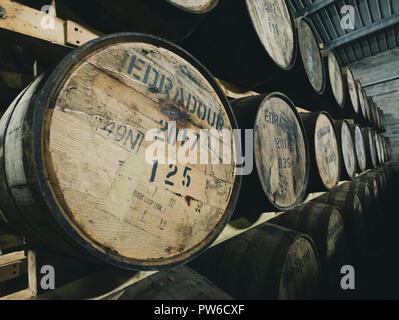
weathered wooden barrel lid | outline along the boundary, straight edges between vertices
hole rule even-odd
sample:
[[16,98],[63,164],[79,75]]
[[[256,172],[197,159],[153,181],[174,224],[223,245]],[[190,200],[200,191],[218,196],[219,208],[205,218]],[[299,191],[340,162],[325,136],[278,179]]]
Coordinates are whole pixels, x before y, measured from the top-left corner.
[[325,78],[326,74],[322,55],[321,54],[318,43],[315,37],[312,29],[309,23],[306,19],[300,19],[298,27],[298,39],[299,47],[305,71],[310,82],[313,88],[318,94],[322,94],[324,92],[326,83]]
[[359,113],[359,98],[356,81],[355,81],[352,70],[348,67],[347,69],[346,67],[346,77],[349,94],[350,99],[353,107],[353,111],[357,114]]
[[217,5],[219,0],[165,0],[168,2],[185,11],[187,11],[193,13],[203,13],[207,12],[211,10]]
[[363,137],[361,128],[358,125],[354,124],[355,125],[350,125],[350,127],[355,145],[356,156],[359,172],[362,172],[366,170],[366,158],[365,143]]
[[288,70],[292,68],[296,59],[295,26],[288,7],[288,1],[285,0],[281,1],[247,0],[246,3],[251,20],[260,41],[268,54],[277,65],[284,70]]
[[284,95],[276,92],[266,96],[262,102],[257,113],[254,130],[254,149],[256,169],[263,189],[269,201],[279,210],[285,210],[301,203],[305,195],[309,176],[309,157],[307,141],[303,125],[295,108],[293,103]]
[[[158,140],[147,141],[144,137],[148,130],[155,129],[161,135],[168,121],[175,121],[177,130],[190,129],[199,134],[201,129],[225,129],[231,133],[236,124],[228,102],[215,80],[197,60],[175,45],[155,37],[134,33],[120,33],[96,39],[72,52],[52,72],[32,103],[31,139],[25,144],[34,151],[32,159],[37,175],[37,190],[52,215],[67,234],[98,259],[117,266],[132,269],[157,269],[181,263],[205,250],[221,232],[232,214],[241,179],[237,176],[234,155],[231,163],[186,164],[180,163],[173,164],[147,163],[146,153],[151,144]],[[169,134],[168,141],[168,151],[173,143]],[[208,154],[212,151],[207,147]]]
[[328,69],[329,77],[332,89],[335,99],[337,103],[340,107],[343,107],[345,103],[345,86],[342,73],[341,71],[341,67],[335,54],[333,51],[329,51],[328,56]]
[[356,172],[356,162],[355,147],[353,141],[351,131],[348,122],[345,120],[339,120],[335,122],[337,130],[338,141],[340,144],[340,148],[342,156],[343,162],[341,167],[345,170],[346,174],[350,179],[354,177]]
[[338,146],[334,128],[333,120],[330,117],[326,112],[321,112],[318,117],[315,127],[314,138],[316,161],[319,172],[324,185],[328,189],[334,188],[339,181],[341,163],[340,163]]
[[356,82],[357,86],[357,90],[360,104],[360,108],[361,114],[364,120],[368,119],[367,118],[366,104],[364,95],[363,90],[361,84],[361,83],[358,79]]

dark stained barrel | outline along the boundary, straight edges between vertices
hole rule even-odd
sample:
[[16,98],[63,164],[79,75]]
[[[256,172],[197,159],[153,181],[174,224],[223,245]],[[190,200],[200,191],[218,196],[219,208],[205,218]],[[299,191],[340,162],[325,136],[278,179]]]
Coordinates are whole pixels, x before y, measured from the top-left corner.
[[124,289],[122,294],[117,300],[232,300],[233,298],[218,288],[206,278],[188,267],[179,266],[179,267],[166,271],[161,271],[138,282],[131,286]]
[[336,135],[341,162],[341,171],[340,176],[341,180],[352,180],[357,172],[356,163],[355,146],[353,140],[351,131],[348,122],[345,120],[335,120],[334,123],[335,123]]
[[[235,157],[231,157],[230,162],[200,162],[200,151],[209,156],[216,153],[211,144],[199,151],[192,146],[204,128],[215,135],[223,131],[231,136],[237,127],[230,105],[214,79],[200,63],[183,50],[158,38],[135,33],[123,33],[98,38],[75,50],[63,59],[49,75],[40,77],[12,104],[0,121],[0,209],[9,223],[22,234],[51,249],[83,259],[135,270],[158,270],[186,262],[206,249],[216,238],[230,219],[237,200],[241,179],[236,173]],[[188,162],[178,154],[187,138],[193,142],[188,145],[196,158]],[[232,141],[220,140],[220,157],[224,149],[232,151]],[[164,161],[166,146],[171,159]],[[154,159],[151,149],[160,157]]]
[[287,0],[278,1],[266,0],[244,0],[242,1],[219,1],[218,5],[195,31],[183,42],[183,47],[195,56],[210,70],[212,74],[221,79],[237,85],[245,89],[252,89],[262,85],[266,81],[271,80],[293,67],[296,59],[297,51],[296,32],[292,16],[289,9]]
[[372,134],[376,150],[376,156],[377,163],[378,165],[382,165],[384,163],[383,156],[382,152],[383,152],[379,135],[376,130],[372,130]]
[[242,189],[235,213],[239,215],[244,214],[251,219],[266,211],[284,211],[294,207],[302,202],[306,192],[309,176],[309,155],[305,131],[301,120],[292,101],[281,93],[275,92],[274,93],[237,99],[231,102],[232,107],[242,132],[241,142],[248,146],[252,146],[251,136],[249,142],[245,142],[246,129],[253,130],[253,150],[246,150],[247,154],[253,151],[254,167],[249,175],[243,175]]
[[265,223],[229,240],[211,248],[189,265],[236,299],[311,299],[319,296],[320,290],[321,273],[316,246],[309,236],[281,227]]
[[348,253],[347,249],[348,245],[345,234],[342,214],[339,208],[324,204],[312,202],[297,207],[282,214],[271,220],[269,222],[283,227],[307,234],[313,239],[317,247],[319,254],[322,269],[323,277],[325,283],[327,294],[340,291],[340,270],[342,266],[348,263]]
[[333,121],[327,112],[316,112],[314,113],[299,113],[304,124],[309,147],[310,159],[310,165],[309,192],[330,190],[334,188],[339,181],[340,176],[341,164],[338,145]]
[[356,124],[352,124],[350,125],[349,125],[354,143],[355,148],[356,158],[357,167],[358,171],[356,172],[360,173],[366,170],[367,163],[366,160],[366,155],[365,144],[361,128],[357,125]]
[[372,113],[371,109],[370,100],[366,93],[364,89],[363,88],[363,93],[364,97],[366,112],[366,122],[368,126],[372,126]]
[[370,128],[366,127],[368,128],[361,128],[365,147],[366,159],[366,168],[369,169],[376,168],[377,166],[377,158],[375,145],[372,132]]
[[91,0],[87,1],[69,0],[67,4],[74,12],[94,29],[107,33],[125,32],[132,31],[155,35],[167,39],[177,41],[182,40],[188,35],[193,32],[198,25],[203,21],[209,11],[213,10],[219,1],[217,0],[116,0],[111,2],[107,0]]
[[360,199],[354,192],[348,192],[337,190],[326,193],[313,200],[315,202],[327,204],[338,207],[340,208],[343,216],[345,232],[349,245],[350,253],[354,258],[353,262],[357,262],[358,258],[363,257],[367,252],[367,237],[364,214]]
[[336,189],[340,191],[354,193],[358,196],[362,206],[363,210],[365,223],[367,234],[367,243],[368,247],[372,250],[376,250],[376,245],[378,226],[378,213],[372,210],[376,208],[374,206],[374,196],[369,185],[366,181],[355,180],[353,181],[344,183]]

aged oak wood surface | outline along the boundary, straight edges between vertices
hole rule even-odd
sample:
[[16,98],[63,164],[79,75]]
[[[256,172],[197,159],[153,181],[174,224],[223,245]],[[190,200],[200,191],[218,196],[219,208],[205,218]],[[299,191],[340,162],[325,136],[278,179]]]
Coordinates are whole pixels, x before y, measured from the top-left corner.
[[325,294],[334,290],[338,291],[340,275],[340,268],[348,262],[347,240],[345,235],[344,226],[341,210],[337,207],[332,206],[320,203],[311,202],[297,207],[269,221],[280,226],[308,234],[314,240],[318,250],[322,269],[324,285],[326,290]]
[[341,160],[341,174],[340,176],[341,180],[349,179],[349,180],[353,179],[356,173],[356,162],[355,147],[353,141],[352,136],[348,122],[345,120],[335,120],[334,122],[335,124],[338,147]]
[[343,76],[341,71],[341,67],[333,51],[330,51],[328,55],[327,61],[328,65],[328,73],[333,93],[337,103],[339,106],[343,107],[343,106],[345,102],[345,88]]
[[[40,142],[42,155],[38,161],[43,168],[48,190],[46,194],[56,205],[47,209],[46,214],[56,217],[57,223],[61,224],[70,237],[83,244],[84,249],[105,262],[129,268],[155,268],[182,262],[207,247],[222,230],[231,215],[240,178],[235,175],[235,156],[230,156],[230,163],[212,163],[210,157],[222,159],[225,149],[232,154],[232,147],[217,134],[223,129],[231,135],[235,125],[227,102],[219,87],[200,65],[196,68],[192,63],[197,64],[191,57],[171,45],[150,37],[133,34],[124,34],[99,38],[81,50],[78,59],[75,52],[66,58],[45,83],[38,96],[38,100],[29,99],[17,105],[9,124],[5,144],[7,182],[18,205],[18,212],[27,212],[29,203],[37,201],[36,194],[29,196],[21,206],[21,200],[29,186],[21,157],[28,146],[20,137],[21,129],[32,111],[31,100],[41,108],[43,122],[34,122],[39,128],[33,130]],[[199,163],[200,147],[192,149],[198,163],[187,163],[187,152],[194,144],[204,144],[193,136],[181,138],[187,128],[199,136],[201,129],[216,129],[206,139],[214,139],[222,146],[215,151],[211,143],[205,144],[207,164]],[[153,128],[166,147],[168,163],[148,162],[145,156],[147,148],[157,140],[146,141],[144,135]],[[57,229],[49,230],[39,222],[44,218],[37,211],[28,216],[34,233],[45,238],[50,233],[53,240],[57,238]],[[175,145],[184,160],[176,159]],[[11,148],[12,141],[18,147]],[[178,136],[183,141],[175,141]],[[166,135],[160,136],[166,130]]]
[[[254,129],[253,145],[254,167],[251,175],[243,177],[243,185],[237,209],[238,213],[254,211],[254,215],[271,210],[284,211],[302,202],[305,194],[309,177],[309,159],[307,143],[303,125],[294,105],[284,94],[276,93],[255,96],[234,100],[232,106],[241,129]],[[248,203],[253,204],[248,209]]]
[[317,191],[330,190],[336,186],[339,181],[341,167],[341,163],[339,155],[338,145],[333,121],[326,112],[320,112],[316,113],[302,113],[300,114],[305,126],[309,148],[311,162],[311,166],[309,182],[309,191],[312,192]]
[[350,124],[350,128],[355,149],[356,153],[356,160],[358,171],[358,173],[365,171],[367,166],[366,161],[366,157],[365,142],[363,138],[363,135],[360,126],[355,124]]
[[266,223],[210,249],[192,262],[190,266],[205,276],[222,289],[237,299],[301,299],[316,297],[320,288],[320,266],[316,247],[312,240],[304,234]]

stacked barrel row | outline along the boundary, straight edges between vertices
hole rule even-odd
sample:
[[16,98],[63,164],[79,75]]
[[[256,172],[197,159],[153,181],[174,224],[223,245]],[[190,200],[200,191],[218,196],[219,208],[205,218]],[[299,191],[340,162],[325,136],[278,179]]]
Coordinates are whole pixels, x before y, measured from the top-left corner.
[[[342,68],[333,51],[323,53],[306,18],[294,23],[285,1],[204,1],[152,0],[144,1],[119,1],[118,5],[110,6],[104,1],[92,2],[86,12],[81,2],[70,1],[70,5],[88,22],[97,10],[98,27],[110,28],[109,32],[122,31],[146,31],[154,35],[131,32],[112,34],[96,39],[70,53],[53,69],[39,77],[16,98],[0,120],[0,208],[5,220],[34,244],[90,261],[135,270],[169,269],[195,259],[191,265],[234,298],[309,298],[318,296],[329,286],[335,286],[334,273],[339,264],[357,258],[365,242],[374,240],[374,215],[362,213],[364,194],[356,195],[365,183],[356,182],[384,171],[392,153],[389,140],[382,135],[386,125],[383,114],[366,95],[349,68]],[[263,224],[208,250],[230,220],[242,218],[254,223],[265,211],[286,212],[272,224]],[[227,99],[214,76],[257,93],[238,99]],[[303,204],[308,194],[320,191],[331,191],[315,202],[324,204]],[[380,183],[377,193],[382,197],[384,185]],[[178,42],[179,46],[153,35]],[[340,180],[352,181],[337,187]],[[346,240],[351,251],[346,256]],[[233,143],[224,136],[235,137]]]

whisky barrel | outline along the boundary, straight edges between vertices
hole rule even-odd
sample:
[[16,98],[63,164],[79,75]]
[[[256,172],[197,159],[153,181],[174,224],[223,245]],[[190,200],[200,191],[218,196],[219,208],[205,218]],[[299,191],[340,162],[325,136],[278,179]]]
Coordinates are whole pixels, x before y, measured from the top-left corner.
[[333,121],[327,112],[316,112],[314,113],[300,113],[300,116],[303,121],[309,146],[310,160],[310,171],[308,192],[310,192],[330,190],[334,188],[339,181],[341,168],[341,162],[339,156],[339,150]]
[[326,89],[325,94],[326,97],[333,97],[334,99],[325,100],[338,108],[336,113],[336,108],[329,108],[334,115],[337,115],[345,113],[344,110],[346,103],[346,94],[347,90],[346,83],[343,76],[342,72],[342,68],[338,60],[336,53],[332,49],[327,53],[326,62],[328,73],[329,84]]
[[104,33],[126,32],[131,31],[155,35],[167,39],[177,41],[181,41],[194,30],[204,19],[209,12],[214,9],[219,0],[115,0],[111,2],[107,0],[93,0],[89,1],[69,0],[67,6],[72,9],[75,13],[93,28]]
[[368,183],[365,181],[354,180],[354,181],[344,183],[337,188],[339,190],[345,192],[351,192],[356,194],[359,198],[361,205],[363,209],[365,225],[367,234],[367,242],[368,248],[372,249],[376,249],[377,230],[378,221],[377,212],[373,211],[374,207],[374,202],[373,195]]
[[203,276],[188,267],[179,266],[173,269],[158,272],[124,289],[118,300],[232,300],[233,298],[224,292]]
[[246,89],[253,89],[283,73],[293,67],[296,59],[297,51],[296,32],[293,20],[288,5],[288,0],[277,1],[267,0],[244,0],[242,1],[220,1],[217,7],[209,14],[207,18],[183,43],[183,47],[196,57],[217,77]]
[[369,169],[375,168],[377,167],[376,150],[372,132],[370,128],[366,127],[368,128],[361,128],[365,147],[366,157],[366,168]]
[[321,278],[319,260],[316,246],[309,236],[281,227],[265,223],[208,250],[190,264],[191,267],[206,277],[223,290],[237,299],[309,299],[318,297]]
[[371,113],[372,124],[373,128],[377,129],[378,127],[377,111],[376,106],[372,98],[373,97],[369,97],[369,101]]
[[336,120],[334,121],[336,132],[335,131],[336,136],[338,145],[338,149],[340,156],[341,167],[341,171],[340,176],[341,180],[352,180],[355,175],[357,170],[356,165],[356,159],[354,141],[353,143],[352,134],[348,122],[345,120]]
[[345,236],[344,225],[342,214],[339,208],[319,203],[307,203],[286,212],[269,221],[269,222],[283,227],[307,234],[313,239],[318,250],[323,278],[324,283],[327,292],[335,291],[339,290],[340,276],[340,270],[342,266],[348,263],[347,241]]
[[369,98],[364,90],[363,91],[365,103],[366,113],[366,122],[368,126],[372,126],[372,120],[371,111],[371,107]]
[[356,80],[355,79],[352,71],[350,67],[344,67],[343,70],[344,79],[346,80],[346,89],[347,87],[346,96],[346,102],[345,111],[347,112],[343,113],[347,116],[357,117],[359,112],[361,112],[360,109],[360,103],[359,96],[357,88]]
[[366,245],[367,243],[367,238],[364,214],[360,199],[354,192],[349,192],[338,190],[334,190],[312,200],[314,202],[328,204],[340,208],[343,216],[344,225],[346,237],[349,245],[350,253],[356,259],[363,256],[367,253]]
[[353,124],[349,125],[354,143],[355,149],[357,167],[358,171],[356,172],[360,173],[366,170],[366,156],[365,145],[361,128],[357,125],[356,124]]
[[376,152],[376,160],[378,165],[382,165],[383,163],[383,159],[381,142],[379,136],[379,134],[374,130],[372,130],[372,134],[374,143],[375,144]]
[[359,98],[360,106],[360,111],[358,115],[357,121],[361,124],[366,124],[367,122],[367,114],[365,97],[364,92],[362,88],[361,83],[358,79],[356,82],[357,86],[357,90]]
[[[199,151],[225,158],[224,153],[217,153],[211,144],[196,148],[202,130],[208,130],[205,140],[223,131],[231,136],[236,124],[229,103],[214,79],[199,62],[184,51],[172,44],[151,36],[133,33],[121,33],[98,38],[73,51],[46,77],[39,78],[29,87],[21,98],[7,110],[8,116],[1,119],[0,162],[1,181],[0,208],[7,220],[19,219],[15,227],[23,233],[25,228],[46,247],[92,261],[106,263],[129,269],[151,270],[165,268],[185,262],[205,250],[223,230],[233,212],[241,180],[236,174],[235,157],[230,157],[230,163],[197,160]],[[220,140],[220,150],[232,150],[230,140]],[[184,158],[188,148],[192,151],[190,159]]]
[[320,102],[326,87],[326,74],[324,62],[314,31],[308,19],[303,17],[296,23],[297,29],[298,55],[294,67],[284,73],[275,75],[255,91],[262,92],[279,91],[289,96],[295,103],[298,106],[313,110],[320,110]]
[[[244,175],[240,195],[235,214],[240,215],[244,213],[251,220],[266,211],[282,211],[287,210],[299,204],[303,201],[306,192],[309,175],[309,157],[307,141],[303,125],[294,105],[288,97],[278,92],[236,99],[231,102],[232,108],[242,132],[242,148],[248,156],[253,153],[254,164],[255,168]],[[252,140],[250,136],[245,136],[249,130],[253,130],[253,148],[247,148],[252,146]],[[248,160],[246,166],[250,169]],[[252,204],[248,208],[248,203]]]

